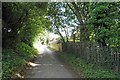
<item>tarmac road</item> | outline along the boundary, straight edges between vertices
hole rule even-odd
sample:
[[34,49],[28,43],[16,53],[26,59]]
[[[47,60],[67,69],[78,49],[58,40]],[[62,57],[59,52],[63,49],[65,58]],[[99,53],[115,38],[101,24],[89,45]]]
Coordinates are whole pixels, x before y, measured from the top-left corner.
[[26,78],[78,78],[78,74],[77,76],[76,73],[68,68],[67,69],[66,65],[65,65],[53,54],[57,54],[47,48],[47,46],[43,45],[41,48],[40,54],[38,56],[35,61],[33,65],[35,66],[31,69],[28,69],[27,71]]

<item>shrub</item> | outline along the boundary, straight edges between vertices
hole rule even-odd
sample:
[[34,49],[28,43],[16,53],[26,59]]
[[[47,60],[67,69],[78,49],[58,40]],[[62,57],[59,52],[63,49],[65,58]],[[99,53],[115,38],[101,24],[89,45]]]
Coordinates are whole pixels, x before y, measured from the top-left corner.
[[37,55],[38,52],[35,48],[31,47],[24,43],[19,43],[16,48],[16,52],[18,53],[25,58],[29,59],[30,58],[31,58],[36,55]]
[[8,79],[12,76],[11,75],[15,73],[19,73],[23,67],[25,63],[25,61],[29,60],[34,57],[34,55],[38,54],[37,53],[37,50],[35,48],[31,47],[24,43],[19,43],[16,47],[16,49],[15,50],[9,49],[7,49],[3,50],[2,55],[2,70],[3,70],[2,74],[2,78],[5,80],[10,80]]
[[17,72],[20,71],[20,70],[22,67],[24,63],[24,59],[21,57],[11,49],[5,49],[7,50],[3,50],[2,55],[2,69],[3,73],[2,71],[2,77],[3,79],[10,78],[10,76],[11,76],[13,72]]
[[58,56],[65,60],[65,62],[71,65],[73,69],[77,71],[77,72],[80,73],[80,77],[82,72],[82,76],[88,78],[119,78],[119,74],[109,69],[105,69],[96,65],[91,63],[87,63],[84,59],[82,59],[76,55],[71,53],[63,53]]

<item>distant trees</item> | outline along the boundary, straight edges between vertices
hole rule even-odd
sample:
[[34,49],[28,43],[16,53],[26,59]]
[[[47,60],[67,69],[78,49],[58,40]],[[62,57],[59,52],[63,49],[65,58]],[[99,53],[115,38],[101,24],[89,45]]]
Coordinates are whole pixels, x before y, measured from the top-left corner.
[[[61,38],[64,43],[69,41],[69,36],[70,38],[69,32],[70,34],[71,30],[75,28],[75,25],[78,25],[74,22],[77,22],[76,16],[75,16],[71,10],[71,8],[70,10],[66,3],[50,3],[49,6],[49,13],[48,17],[49,15],[52,22],[52,27],[55,33],[59,34]],[[65,35],[65,38],[62,33],[62,31]]]

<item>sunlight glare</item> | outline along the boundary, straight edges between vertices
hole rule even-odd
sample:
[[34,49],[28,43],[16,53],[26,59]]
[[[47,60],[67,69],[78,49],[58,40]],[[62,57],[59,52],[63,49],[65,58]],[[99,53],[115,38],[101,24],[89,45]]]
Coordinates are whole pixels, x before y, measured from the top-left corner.
[[33,45],[39,52],[38,54],[43,54],[44,50],[44,47],[43,49],[42,45],[38,39]]
[[38,66],[41,64],[31,63],[33,62],[28,62],[29,65],[33,67]]

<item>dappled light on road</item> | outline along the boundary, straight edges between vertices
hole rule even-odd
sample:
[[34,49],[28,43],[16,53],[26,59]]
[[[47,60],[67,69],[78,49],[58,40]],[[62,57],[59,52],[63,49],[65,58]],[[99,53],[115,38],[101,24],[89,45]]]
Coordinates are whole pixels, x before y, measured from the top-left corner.
[[55,53],[53,51],[49,50],[47,46],[45,45],[38,45],[37,48],[39,51],[39,52],[38,56],[34,62],[35,63],[31,63],[31,65],[33,65],[32,69],[30,69],[28,70],[26,78],[75,78],[79,76],[77,75],[72,71],[66,68],[64,64],[63,65],[61,61],[59,61],[59,59],[54,55]]
[[46,46],[41,44],[39,41],[37,41],[32,45],[40,52],[37,54],[43,54],[44,50],[44,49]]
[[47,53],[51,54],[53,52],[51,51],[48,49],[47,50],[48,46],[47,45],[43,45],[38,41],[36,41],[33,46],[40,52],[37,54],[42,54],[47,52]]
[[29,65],[33,67],[38,66],[41,64],[31,63],[33,62],[28,62]]

